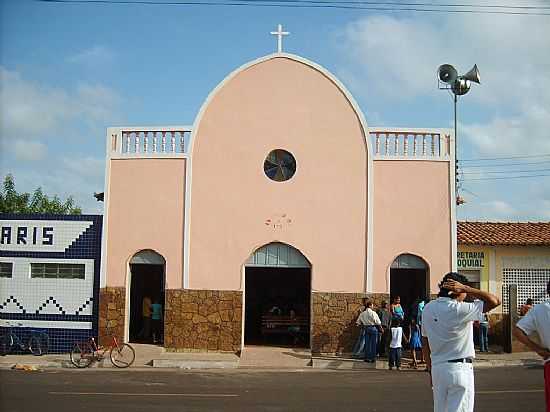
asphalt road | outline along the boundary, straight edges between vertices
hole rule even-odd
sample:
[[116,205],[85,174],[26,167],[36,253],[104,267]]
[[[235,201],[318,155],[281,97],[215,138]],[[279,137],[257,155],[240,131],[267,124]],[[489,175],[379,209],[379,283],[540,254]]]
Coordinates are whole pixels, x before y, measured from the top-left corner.
[[[428,375],[424,372],[412,371],[329,371],[325,370],[291,371],[228,370],[208,371],[150,370],[68,370],[59,369],[40,372],[0,370],[0,412],[27,412],[40,411],[57,412],[92,411],[96,412],[151,411],[169,412],[214,411],[392,411],[407,412],[432,410],[432,401]],[[523,412],[540,412],[544,410],[543,373],[542,368],[515,367],[476,370],[476,411]]]

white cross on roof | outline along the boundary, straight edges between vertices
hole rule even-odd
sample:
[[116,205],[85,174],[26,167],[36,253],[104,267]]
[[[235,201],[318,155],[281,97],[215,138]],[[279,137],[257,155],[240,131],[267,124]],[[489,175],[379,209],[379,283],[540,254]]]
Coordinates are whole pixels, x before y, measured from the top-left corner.
[[282,51],[282,36],[291,34],[288,32],[283,32],[282,29],[282,25],[280,24],[278,24],[278,30],[275,32],[270,32],[271,35],[277,35],[278,37],[278,53],[281,53]]

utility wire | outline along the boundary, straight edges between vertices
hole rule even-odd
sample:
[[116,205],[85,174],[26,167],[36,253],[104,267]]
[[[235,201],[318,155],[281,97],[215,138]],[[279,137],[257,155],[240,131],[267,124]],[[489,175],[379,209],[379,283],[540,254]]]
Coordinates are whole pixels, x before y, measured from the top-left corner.
[[445,8],[449,7],[468,8],[466,7],[479,8],[517,9],[524,10],[545,10],[550,9],[550,6],[517,6],[495,5],[465,4],[452,4],[430,3],[414,3],[392,2],[368,1],[363,1],[359,0],[353,1],[346,0],[342,1],[336,0],[332,1],[322,0],[235,0],[233,1],[252,3],[261,3],[266,2],[270,3],[274,2],[279,3],[294,3],[317,4],[330,4],[334,3],[339,4],[368,5],[398,6],[423,7],[441,7]]
[[470,178],[461,180],[464,182],[478,181],[487,180],[499,180],[518,179],[525,178],[546,177],[550,177],[550,174],[540,174],[542,175],[520,176],[499,177],[487,178]]
[[550,153],[546,154],[536,155],[534,155],[516,156],[506,157],[484,158],[462,159],[457,160],[460,162],[466,162],[487,161],[499,160],[516,159],[535,158],[546,157],[550,157]]
[[493,174],[512,173],[523,173],[542,172],[546,172],[550,171],[550,169],[535,169],[531,170],[518,170],[498,171],[488,171],[468,172],[462,172],[462,174],[482,174],[489,173]]
[[[550,13],[535,12],[529,11],[505,11],[483,10],[461,10],[421,8],[412,7],[408,8],[402,7],[385,7],[373,6],[345,5],[337,3],[322,2],[322,4],[302,4],[286,2],[280,2],[276,0],[264,0],[267,2],[238,2],[245,0],[221,1],[164,1],[142,0],[32,0],[36,2],[53,3],[78,4],[111,4],[126,5],[130,4],[147,5],[199,6],[221,6],[244,7],[262,7],[285,8],[324,8],[339,9],[362,10],[404,12],[414,12],[466,14],[482,14],[515,15],[550,16]],[[443,4],[436,7],[445,7]]]
[[545,161],[535,162],[510,163],[489,164],[485,165],[471,165],[461,166],[461,169],[483,168],[502,167],[517,166],[536,165],[550,163],[550,159]]

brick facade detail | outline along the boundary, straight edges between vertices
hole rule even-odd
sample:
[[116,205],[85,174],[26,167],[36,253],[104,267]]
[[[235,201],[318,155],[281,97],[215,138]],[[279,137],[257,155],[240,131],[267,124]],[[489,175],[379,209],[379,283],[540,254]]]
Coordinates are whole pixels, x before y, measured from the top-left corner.
[[168,350],[183,351],[213,351],[236,352],[241,349],[242,315],[242,292],[234,291],[190,290],[178,289],[176,290],[166,290],[166,300],[164,344]]
[[125,305],[125,288],[119,287],[108,287],[100,289],[99,312],[99,333],[100,343],[103,343],[102,338],[110,336],[115,336],[119,341],[123,341],[124,333]]
[[332,293],[312,292],[312,320],[311,331],[312,331],[311,342],[312,354],[342,354],[351,353],[354,345],[358,337],[360,330],[355,324],[358,315],[362,306],[362,298],[369,298],[377,308],[383,299],[389,303],[389,294],[338,293]]

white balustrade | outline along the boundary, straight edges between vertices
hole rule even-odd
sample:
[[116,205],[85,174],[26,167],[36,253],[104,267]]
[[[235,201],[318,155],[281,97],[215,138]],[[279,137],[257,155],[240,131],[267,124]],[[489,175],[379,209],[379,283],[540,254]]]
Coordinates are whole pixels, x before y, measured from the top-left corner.
[[369,133],[369,137],[373,153],[375,159],[394,159],[443,160],[449,160],[451,155],[451,140],[449,131],[444,129],[418,129],[370,128]]
[[[110,138],[111,157],[156,157],[182,155],[187,155],[186,151],[189,146],[189,141],[192,131],[191,127],[182,126],[180,127],[167,127],[119,128],[116,133],[111,133]],[[159,141],[159,133],[161,137]]]

